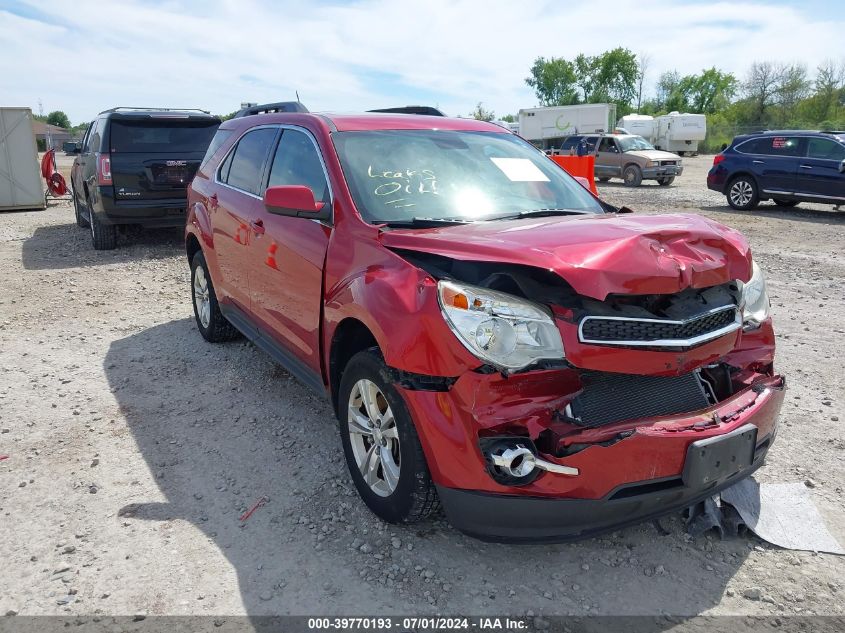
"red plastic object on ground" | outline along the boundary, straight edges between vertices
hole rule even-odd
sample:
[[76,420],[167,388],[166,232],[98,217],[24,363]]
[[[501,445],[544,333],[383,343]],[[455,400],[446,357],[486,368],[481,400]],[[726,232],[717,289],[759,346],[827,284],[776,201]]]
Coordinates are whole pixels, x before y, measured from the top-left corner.
[[50,149],[45,154],[41,162],[41,172],[46,181],[49,192],[56,197],[65,195],[69,192],[66,183],[62,175],[57,171],[55,159],[55,149]]
[[589,190],[595,195],[599,195],[595,185],[594,176],[595,157],[591,155],[586,156],[552,155],[551,159],[574,177],[584,177],[589,183]]

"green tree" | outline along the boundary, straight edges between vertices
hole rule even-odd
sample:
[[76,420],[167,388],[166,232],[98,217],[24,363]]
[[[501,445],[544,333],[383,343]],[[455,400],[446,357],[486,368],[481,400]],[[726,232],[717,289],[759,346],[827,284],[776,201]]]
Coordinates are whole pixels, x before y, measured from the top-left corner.
[[66,129],[71,127],[70,121],[66,114],[62,111],[53,111],[48,114],[46,119],[46,123]]
[[483,106],[482,102],[479,102],[473,112],[469,113],[471,117],[477,120],[484,121],[492,121],[495,119],[495,115],[494,111],[490,110],[486,110]]
[[655,104],[658,111],[663,110],[670,110],[679,108],[670,108],[668,104],[676,96],[677,90],[681,80],[681,77],[677,70],[673,70],[662,73],[657,83],[657,92],[655,100]]
[[513,114],[508,114],[503,116],[502,115],[501,120],[502,120],[509,123],[516,123],[518,120],[518,116]]
[[749,70],[742,87],[743,92],[751,107],[749,123],[755,125],[766,125],[768,118],[769,108],[774,104],[782,73],[782,67],[770,61],[760,62],[755,61]]
[[640,71],[636,55],[627,49],[619,47],[602,54],[595,58],[594,66],[596,71],[592,93],[590,101],[594,103],[601,102],[615,102],[623,109],[630,110],[637,94],[637,83]]
[[569,105],[578,103],[578,96],[576,86],[576,74],[574,64],[562,58],[551,58],[547,60],[543,57],[538,57],[530,69],[530,76],[525,79],[526,84],[534,89],[537,99],[542,106]]

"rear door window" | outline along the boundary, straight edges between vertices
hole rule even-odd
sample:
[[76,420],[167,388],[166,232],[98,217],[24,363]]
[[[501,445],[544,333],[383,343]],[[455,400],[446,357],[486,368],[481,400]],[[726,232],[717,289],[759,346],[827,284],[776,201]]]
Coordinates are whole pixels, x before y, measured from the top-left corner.
[[764,136],[744,142],[737,146],[737,151],[746,154],[792,157],[801,155],[804,143],[802,137],[774,136]]
[[819,137],[811,137],[808,142],[807,157],[817,159],[839,161],[845,160],[845,146],[830,139]]
[[580,136],[573,136],[567,138],[562,142],[561,147],[562,150],[567,150],[571,148],[576,148],[582,137]]
[[269,176],[268,186],[293,185],[301,185],[308,186],[314,194],[315,200],[325,202],[329,201],[328,185],[322,163],[315,146],[311,139],[303,132],[291,129],[284,129],[274,157]]
[[220,168],[219,179],[230,186],[255,195],[259,194],[263,173],[264,165],[278,131],[276,128],[264,128],[248,132],[238,142],[234,151]]
[[158,153],[181,154],[192,152],[205,152],[220,123],[215,120],[203,120],[195,121],[178,119],[174,120],[150,119],[133,120],[111,119],[110,142],[111,151],[122,153]]

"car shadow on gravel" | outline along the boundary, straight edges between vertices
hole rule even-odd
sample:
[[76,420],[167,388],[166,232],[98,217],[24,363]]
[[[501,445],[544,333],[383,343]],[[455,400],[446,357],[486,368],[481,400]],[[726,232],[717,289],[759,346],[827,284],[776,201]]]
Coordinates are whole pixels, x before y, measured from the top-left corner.
[[[243,605],[248,615],[309,614],[514,614],[559,615],[622,614],[695,616],[721,603],[726,586],[749,553],[749,541],[687,537],[679,516],[663,520],[664,533],[650,523],[573,544],[516,546],[484,543],[458,533],[443,518],[414,526],[388,526],[372,517],[354,491],[343,460],[334,415],[328,402],[306,390],[246,341],[211,346],[202,340],[190,318],[149,328],[112,343],[103,362],[107,380],[140,451],[166,502],[130,497],[114,512],[127,522],[187,521],[197,529],[197,544],[210,539],[236,571]],[[187,571],[221,593],[229,589],[207,578],[211,571],[198,559],[196,569]],[[159,553],[162,577],[168,576],[166,549],[192,544],[163,544]],[[678,621],[661,618],[641,630],[656,631],[674,627]]]
[[151,229],[145,230],[135,227],[130,227],[118,233],[117,249],[109,251],[95,251],[92,247],[90,229],[82,228],[74,224],[38,226],[31,236],[24,240],[22,248],[22,263],[26,270],[52,270],[79,267],[86,267],[125,262],[141,259],[163,259],[182,252],[182,229]]
[[728,205],[701,205],[700,210],[704,212],[714,212],[747,218],[756,216],[774,219],[793,220],[803,222],[826,224],[845,224],[845,208],[841,211],[834,211],[831,206],[828,210],[798,206],[790,209],[785,209],[772,203],[763,203],[752,211],[735,210]]

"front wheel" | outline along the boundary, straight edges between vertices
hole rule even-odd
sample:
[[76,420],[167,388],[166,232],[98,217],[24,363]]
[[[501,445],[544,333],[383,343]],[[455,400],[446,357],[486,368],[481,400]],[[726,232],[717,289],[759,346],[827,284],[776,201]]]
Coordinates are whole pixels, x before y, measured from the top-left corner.
[[800,202],[795,200],[777,199],[777,198],[773,200],[777,206],[782,207],[789,208],[797,206]]
[[86,228],[89,226],[89,222],[82,216],[78,200],[75,191],[72,191],[73,200],[75,217],[76,223],[78,227],[82,228]]
[[673,176],[669,177],[658,178],[658,184],[661,186],[667,186],[671,185],[674,181],[676,177]]
[[422,520],[434,513],[439,507],[439,502],[413,422],[401,396],[385,377],[387,368],[377,348],[358,352],[349,362],[343,372],[338,397],[338,414],[342,445],[352,479],[362,499],[372,512],[385,521],[392,523],[410,523]]
[[755,208],[759,202],[759,196],[756,182],[751,178],[747,176],[739,176],[730,183],[727,194],[727,200],[730,206],[737,210],[749,210]]
[[629,165],[624,169],[623,174],[624,185],[630,187],[639,187],[642,181],[642,170],[636,165]]

